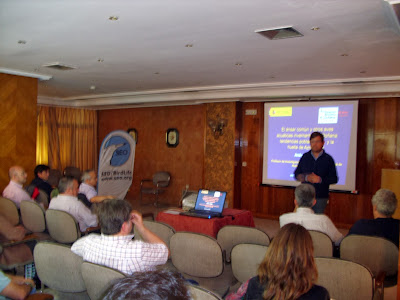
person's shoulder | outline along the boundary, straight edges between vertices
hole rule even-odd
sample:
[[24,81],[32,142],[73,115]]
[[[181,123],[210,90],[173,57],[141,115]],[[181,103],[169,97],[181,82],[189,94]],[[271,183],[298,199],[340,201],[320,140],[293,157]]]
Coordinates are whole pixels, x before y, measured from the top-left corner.
[[313,285],[312,287],[307,294],[309,294],[310,298],[305,298],[308,299],[329,299],[329,294],[328,290],[324,287],[317,285]]
[[279,219],[280,225],[281,227],[285,225],[286,225],[286,224],[290,218],[296,215],[296,213],[294,212],[290,212],[288,213],[287,213],[280,215]]

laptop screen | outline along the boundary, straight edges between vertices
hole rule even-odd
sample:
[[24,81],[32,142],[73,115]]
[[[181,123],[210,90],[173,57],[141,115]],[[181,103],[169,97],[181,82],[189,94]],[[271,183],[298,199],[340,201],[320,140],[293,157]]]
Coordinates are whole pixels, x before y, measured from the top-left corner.
[[222,213],[226,196],[226,192],[216,191],[201,189],[200,189],[198,193],[195,208],[195,210],[208,211],[218,213]]

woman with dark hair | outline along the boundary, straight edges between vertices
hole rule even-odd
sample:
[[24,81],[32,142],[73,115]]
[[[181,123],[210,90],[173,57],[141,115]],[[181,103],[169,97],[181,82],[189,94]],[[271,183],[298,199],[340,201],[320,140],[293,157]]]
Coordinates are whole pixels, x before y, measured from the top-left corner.
[[325,288],[314,284],[317,280],[318,274],[313,255],[313,246],[311,237],[307,230],[300,225],[291,223],[282,227],[278,234],[272,241],[268,249],[265,257],[258,269],[258,276],[251,278],[248,285],[245,299],[290,300],[298,299],[303,300],[315,299],[322,300],[329,299],[329,293]]

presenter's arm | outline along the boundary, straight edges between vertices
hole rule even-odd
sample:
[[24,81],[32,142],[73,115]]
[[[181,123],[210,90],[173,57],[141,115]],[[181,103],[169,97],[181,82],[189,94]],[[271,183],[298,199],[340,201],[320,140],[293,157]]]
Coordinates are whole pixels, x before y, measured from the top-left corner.
[[303,168],[304,162],[304,155],[300,160],[296,169],[295,170],[294,174],[297,181],[304,182],[306,181],[306,174],[302,173],[304,172]]
[[327,167],[328,167],[328,172],[326,176],[322,177],[321,176],[321,181],[327,184],[336,184],[338,181],[338,179],[336,167],[335,163],[332,157],[329,156]]

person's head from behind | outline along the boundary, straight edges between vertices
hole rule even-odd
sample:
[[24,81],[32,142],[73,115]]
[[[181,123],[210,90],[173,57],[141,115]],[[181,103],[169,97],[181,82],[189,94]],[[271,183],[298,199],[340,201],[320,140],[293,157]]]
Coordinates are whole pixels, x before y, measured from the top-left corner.
[[311,208],[316,203],[315,194],[315,190],[314,186],[310,184],[303,183],[299,185],[298,185],[295,190],[295,205],[297,205],[297,207],[306,207]]
[[396,211],[397,205],[397,199],[395,194],[391,191],[387,189],[379,189],[372,198],[372,201],[374,218],[381,217],[391,217],[394,213]]
[[119,280],[110,287],[106,293],[104,300],[140,299],[143,300],[167,300],[171,299],[178,300],[182,300],[191,299],[190,294],[185,284],[184,278],[178,273],[163,269],[162,270],[141,272],[137,272],[130,276]]
[[308,291],[317,280],[318,274],[313,255],[314,253],[312,240],[308,231],[300,225],[291,223],[282,227],[278,234],[272,241],[268,249],[265,257],[258,269],[258,275],[262,283],[266,283],[266,287],[264,291],[263,299],[286,299],[296,299],[300,296]]
[[98,204],[97,213],[99,221],[101,228],[101,232],[106,235],[114,235],[119,233],[123,230],[123,233],[128,234],[132,231],[132,227],[131,216],[132,207],[130,203],[124,200],[114,199],[109,200],[105,200]]
[[61,194],[68,195],[77,197],[79,185],[77,180],[72,177],[64,177],[60,179],[58,187],[60,195]]
[[34,173],[35,177],[38,177],[46,181],[48,180],[49,174],[50,169],[49,166],[41,164],[42,165],[37,165],[34,170]]
[[95,171],[93,170],[85,170],[82,175],[81,180],[83,182],[91,186],[96,187],[97,183],[97,175]]

